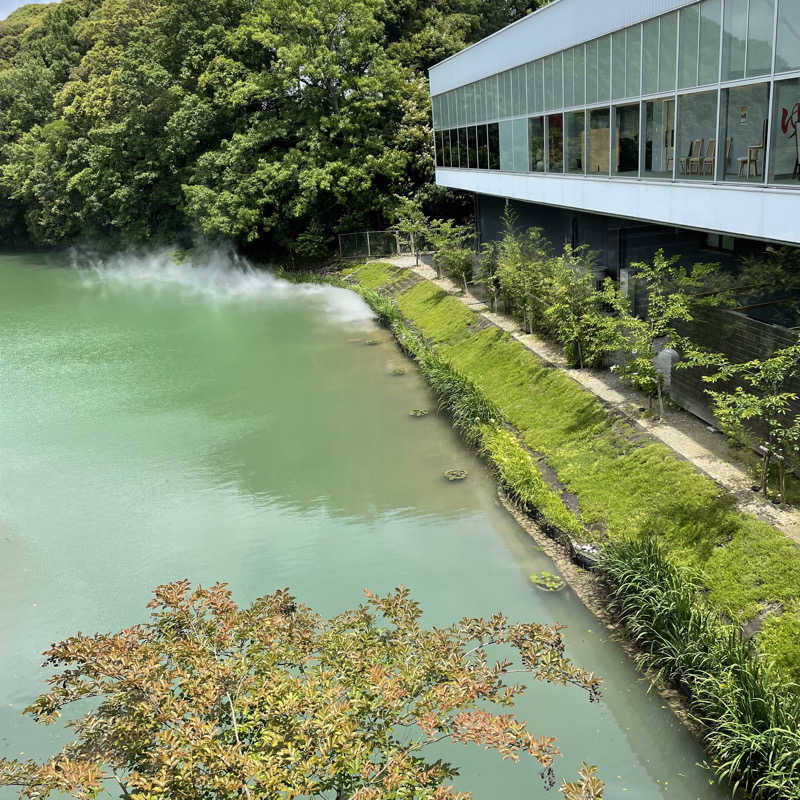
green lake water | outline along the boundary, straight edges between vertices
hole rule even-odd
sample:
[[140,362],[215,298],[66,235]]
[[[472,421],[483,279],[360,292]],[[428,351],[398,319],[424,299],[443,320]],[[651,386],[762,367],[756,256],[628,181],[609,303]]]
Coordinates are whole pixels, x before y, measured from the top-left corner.
[[[517,709],[536,734],[557,735],[564,756],[557,764],[559,776],[573,776],[581,760],[599,764],[610,798],[705,800],[726,796],[700,766],[702,751],[636,673],[622,652],[570,591],[547,594],[529,585],[528,574],[554,566],[497,502],[493,479],[439,417],[409,418],[410,408],[435,406],[426,386],[357,296],[344,290],[287,284],[264,273],[242,271],[225,255],[209,257],[203,265],[174,265],[167,256],[121,257],[99,265],[77,256],[59,261],[38,255],[0,256],[0,755],[43,757],[64,741],[64,730],[35,725],[20,712],[44,686],[40,654],[49,643],[76,632],[111,631],[143,619],[153,586],[179,578],[205,583],[227,581],[240,604],[286,585],[303,601],[328,616],[360,602],[364,587],[384,593],[401,584],[409,585],[431,625],[502,611],[513,619],[564,623],[570,657],[605,677],[605,699],[591,706],[579,690],[533,685]],[[473,790],[476,800],[558,797],[544,790],[534,763],[503,762],[494,754],[459,746],[447,751],[463,768],[458,787]],[[452,467],[466,468],[470,477],[460,484],[444,481],[442,471]],[[402,364],[410,370],[400,377],[391,373]]]

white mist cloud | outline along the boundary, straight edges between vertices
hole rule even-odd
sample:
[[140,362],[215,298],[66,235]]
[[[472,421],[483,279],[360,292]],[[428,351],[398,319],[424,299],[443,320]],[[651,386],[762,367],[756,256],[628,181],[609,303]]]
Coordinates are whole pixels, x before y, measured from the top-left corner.
[[194,251],[182,261],[176,260],[175,251],[166,249],[147,253],[121,253],[109,256],[100,256],[74,249],[70,254],[71,265],[83,272],[88,283],[98,282],[157,290],[179,291],[215,302],[258,302],[262,303],[303,302],[316,306],[334,321],[350,323],[374,319],[374,314],[358,295],[345,289],[315,284],[295,284],[278,277],[267,271],[253,268],[249,262],[231,250]]

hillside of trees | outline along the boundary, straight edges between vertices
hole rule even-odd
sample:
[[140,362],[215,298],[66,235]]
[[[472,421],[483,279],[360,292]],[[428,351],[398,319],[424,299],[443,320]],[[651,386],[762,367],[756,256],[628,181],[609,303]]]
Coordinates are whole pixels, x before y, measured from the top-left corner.
[[198,238],[223,239],[252,252],[314,258],[330,251],[336,232],[388,226],[399,198],[427,190],[430,204],[446,202],[431,185],[433,171],[427,68],[529,11],[512,0],[301,0],[64,0],[59,4],[23,6],[0,23],[0,247],[53,246],[89,241],[119,248],[147,242],[187,243]]

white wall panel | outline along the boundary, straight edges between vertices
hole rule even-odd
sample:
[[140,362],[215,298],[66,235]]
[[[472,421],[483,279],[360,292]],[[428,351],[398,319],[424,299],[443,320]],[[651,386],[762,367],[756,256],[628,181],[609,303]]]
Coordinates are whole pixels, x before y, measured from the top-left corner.
[[541,175],[533,176],[440,169],[436,169],[436,182],[441,185],[491,195],[662,224],[800,245],[800,226],[798,222],[798,196],[796,190],[755,190],[751,187],[689,183],[678,184],[611,179]]

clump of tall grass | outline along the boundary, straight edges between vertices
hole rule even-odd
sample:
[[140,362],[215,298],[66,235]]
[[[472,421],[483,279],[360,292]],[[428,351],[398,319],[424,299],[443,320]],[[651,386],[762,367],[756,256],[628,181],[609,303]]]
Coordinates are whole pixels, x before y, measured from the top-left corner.
[[[581,538],[585,532],[577,518],[571,513],[555,490],[549,486],[513,433],[497,425],[485,425],[481,432],[482,452],[494,466],[502,484],[512,498],[535,517],[548,533],[566,533]],[[563,542],[569,547],[569,541]]]
[[495,424],[501,420],[501,415],[497,406],[486,398],[479,388],[467,377],[433,352],[429,350],[419,354],[418,363],[423,374],[438,398],[439,410],[449,416],[455,427],[470,441],[474,443],[479,442],[482,424]]
[[618,617],[640,650],[639,664],[653,671],[658,680],[678,686],[688,697],[692,713],[704,726],[704,740],[717,775],[758,800],[789,800],[800,796],[800,701],[797,693],[781,681],[771,664],[764,661],[741,635],[738,627],[728,624],[704,602],[699,578],[668,561],[654,540],[612,542],[605,549],[599,567],[609,586],[609,610]]

